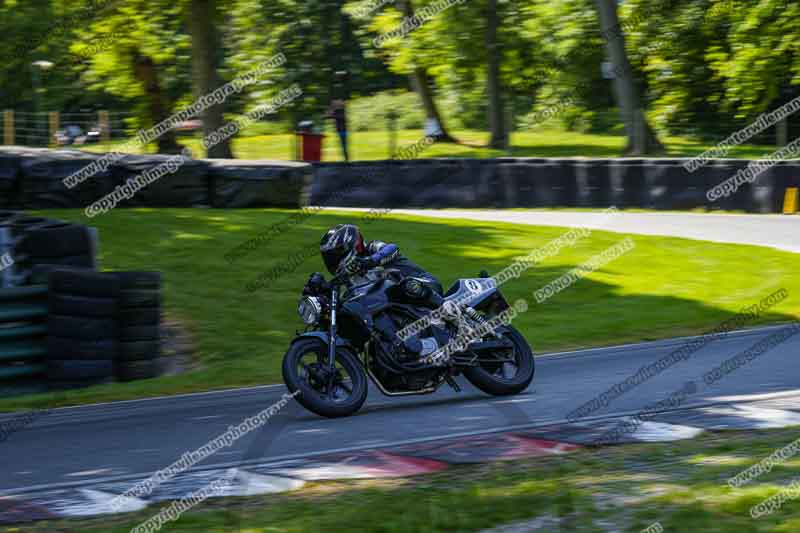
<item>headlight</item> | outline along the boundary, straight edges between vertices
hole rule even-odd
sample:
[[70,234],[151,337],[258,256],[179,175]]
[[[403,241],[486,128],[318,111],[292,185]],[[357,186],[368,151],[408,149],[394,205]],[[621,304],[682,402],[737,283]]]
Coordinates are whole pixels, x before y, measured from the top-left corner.
[[309,326],[318,322],[322,313],[322,304],[318,298],[308,296],[301,299],[298,306],[298,312],[303,322]]

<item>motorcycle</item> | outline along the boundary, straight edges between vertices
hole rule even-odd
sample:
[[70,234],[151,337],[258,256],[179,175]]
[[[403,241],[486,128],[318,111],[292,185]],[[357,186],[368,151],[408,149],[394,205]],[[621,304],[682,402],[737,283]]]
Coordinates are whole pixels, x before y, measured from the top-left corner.
[[[431,394],[445,382],[458,393],[462,390],[454,378],[461,374],[480,391],[497,396],[512,395],[524,391],[533,379],[535,368],[532,350],[522,334],[512,326],[499,322],[499,317],[510,307],[492,279],[483,271],[478,278],[459,279],[444,295],[444,305],[452,314],[446,319],[440,318],[443,314],[408,299],[399,288],[403,277],[397,270],[378,267],[353,274],[338,272],[329,283],[322,274],[314,273],[304,287],[297,311],[306,327],[291,343],[283,359],[282,371],[285,384],[301,405],[319,415],[331,418],[349,416],[360,409],[367,397],[369,377],[381,392],[388,396]],[[386,337],[386,327],[397,333],[414,332],[401,343]],[[375,329],[376,321],[388,326]]]

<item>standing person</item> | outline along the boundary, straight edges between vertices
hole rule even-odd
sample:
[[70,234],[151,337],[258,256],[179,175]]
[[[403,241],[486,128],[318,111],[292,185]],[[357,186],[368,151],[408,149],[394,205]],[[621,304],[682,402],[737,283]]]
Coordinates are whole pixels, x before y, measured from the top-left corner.
[[345,161],[349,161],[349,157],[347,145],[347,124],[345,106],[344,100],[339,99],[334,99],[332,102],[326,117],[331,118],[335,121],[336,130],[339,136]]

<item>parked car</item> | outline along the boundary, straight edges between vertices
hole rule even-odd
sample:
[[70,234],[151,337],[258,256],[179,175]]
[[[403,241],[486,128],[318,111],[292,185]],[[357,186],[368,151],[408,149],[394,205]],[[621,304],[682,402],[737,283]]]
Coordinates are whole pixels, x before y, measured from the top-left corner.
[[98,125],[94,125],[85,132],[79,125],[68,125],[54,133],[54,139],[57,145],[61,146],[66,145],[81,145],[89,143],[99,143],[102,137],[102,128]]
[[84,130],[78,125],[68,125],[54,133],[54,139],[57,145],[61,146],[66,145],[79,144],[83,144],[84,141],[78,142],[78,139],[85,138]]
[[176,132],[181,133],[189,133],[201,130],[203,126],[202,121],[197,119],[191,119],[180,122],[175,128]]

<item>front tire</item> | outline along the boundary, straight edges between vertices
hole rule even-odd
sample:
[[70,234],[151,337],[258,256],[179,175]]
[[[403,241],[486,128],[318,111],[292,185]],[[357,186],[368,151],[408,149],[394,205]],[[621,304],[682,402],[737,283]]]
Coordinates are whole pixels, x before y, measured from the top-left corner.
[[504,396],[517,394],[525,390],[533,380],[535,369],[535,363],[532,351],[524,336],[517,330],[508,325],[501,330],[502,335],[513,343],[514,347],[515,373],[511,376],[507,376],[507,367],[511,363],[482,363],[478,366],[468,367],[463,370],[464,375],[470,383],[480,390],[488,394],[496,396]]
[[331,387],[327,386],[328,381],[322,375],[328,367],[328,345],[320,339],[308,338],[294,341],[284,357],[282,368],[284,382],[291,393],[300,392],[296,397],[297,401],[307,409],[321,416],[332,418],[348,416],[359,410],[366,399],[368,390],[367,377],[356,355],[344,348],[337,348],[335,359],[337,370]]

